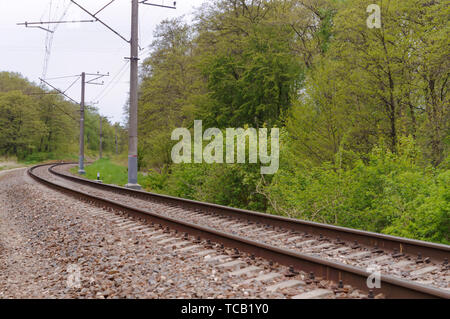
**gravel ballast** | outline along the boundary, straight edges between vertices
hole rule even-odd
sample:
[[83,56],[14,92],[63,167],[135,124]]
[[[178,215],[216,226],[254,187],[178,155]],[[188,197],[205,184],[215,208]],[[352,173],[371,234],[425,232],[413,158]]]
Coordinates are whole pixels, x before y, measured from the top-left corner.
[[[3,172],[0,176],[0,298],[207,298],[290,298],[297,294],[321,288],[331,288],[329,282],[306,283],[300,288],[272,291],[267,291],[267,285],[256,282],[244,282],[246,278],[229,275],[234,270],[219,268],[216,263],[207,261],[218,253],[204,256],[190,251],[183,252],[170,243],[166,244],[151,239],[150,233],[154,231],[149,225],[127,228],[127,217],[118,216],[50,189],[33,181],[23,169],[10,172]],[[243,254],[244,267],[256,266],[263,271],[285,271],[286,269],[258,258],[254,260]],[[305,274],[301,273],[296,277],[299,281],[305,278]],[[197,252],[206,251],[205,247],[200,247]]]

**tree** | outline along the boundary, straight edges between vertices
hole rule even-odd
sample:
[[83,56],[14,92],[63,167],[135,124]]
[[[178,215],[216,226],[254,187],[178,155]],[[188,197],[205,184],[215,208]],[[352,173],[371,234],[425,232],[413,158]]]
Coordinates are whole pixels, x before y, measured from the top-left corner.
[[193,53],[193,44],[191,40],[191,29],[180,19],[164,20],[155,33],[155,40],[151,47],[151,55],[144,61],[142,73],[142,83],[140,88],[139,107],[139,123],[140,149],[147,167],[157,167],[161,169],[170,162],[170,152],[172,145],[170,137],[172,129],[185,125],[193,125],[193,105],[190,99],[198,90],[197,73],[192,64]]
[[54,152],[70,152],[75,150],[71,146],[77,142],[78,128],[76,125],[76,118],[77,114],[72,103],[64,101],[59,95],[40,95],[36,97],[37,110],[40,119],[46,128],[45,133],[40,138],[39,146],[37,150],[40,152],[45,152],[49,153]]
[[420,99],[421,103],[419,107],[423,105],[427,116],[421,133],[426,135],[425,147],[429,152],[429,156],[433,165],[437,166],[444,160],[446,151],[444,141],[448,132],[450,113],[448,92],[450,67],[448,50],[450,42],[448,36],[450,29],[448,19],[450,8],[445,1],[436,1],[425,3],[421,1],[414,1],[410,4],[405,2],[403,8],[409,17],[408,22],[411,35],[411,42],[415,44],[413,54],[413,67],[417,75],[415,79],[418,93],[426,98]]
[[7,93],[0,93],[0,149],[4,154],[11,155],[16,155],[22,158],[34,151],[37,147],[40,135],[44,133],[46,129],[43,123],[39,120],[39,116],[35,109],[36,106],[30,97],[24,95],[19,91],[11,91]]
[[449,69],[448,56],[442,48],[448,46],[448,38],[444,35],[449,26],[445,23],[446,9],[438,2],[429,5],[413,0],[385,3],[382,7],[382,24],[380,29],[369,29],[366,24],[366,11],[367,1],[359,0],[343,4],[335,15],[331,40],[328,51],[316,57],[306,80],[307,89],[293,111],[293,116],[288,125],[293,138],[299,139],[299,145],[311,149],[306,154],[317,158],[320,154],[322,160],[332,161],[340,146],[360,154],[367,154],[381,138],[389,141],[391,152],[398,152],[398,137],[410,135],[417,139],[433,165],[437,166],[445,157],[444,141],[448,132],[448,103],[447,84]]
[[205,121],[207,126],[224,127],[237,127],[248,124],[254,127],[262,127],[265,123],[270,126],[283,123],[285,116],[291,105],[292,100],[301,84],[303,77],[302,65],[290,49],[295,39],[294,32],[290,26],[276,19],[276,5],[268,1],[221,1],[199,16],[199,23],[197,27],[199,35],[196,39],[199,65],[206,81],[208,91],[200,101],[199,110],[197,116]]

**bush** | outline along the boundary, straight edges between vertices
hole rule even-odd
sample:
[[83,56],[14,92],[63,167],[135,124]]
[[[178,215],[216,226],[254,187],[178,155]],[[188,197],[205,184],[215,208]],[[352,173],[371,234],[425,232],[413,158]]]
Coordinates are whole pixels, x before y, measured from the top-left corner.
[[171,173],[167,181],[167,193],[174,196],[203,201],[229,206],[254,210],[265,211],[266,205],[264,197],[256,192],[256,187],[259,180],[259,165],[253,164],[244,165],[236,164],[181,164],[172,166]]
[[[417,163],[420,157],[410,139],[402,139],[397,155],[392,153],[382,146],[374,148],[369,157],[369,161],[357,160],[349,169],[342,169],[329,164],[318,166],[312,166],[305,161],[301,162],[285,161],[272,183],[266,186],[264,190],[271,203],[270,212],[319,222],[418,239],[444,243],[449,243],[449,225],[450,173],[448,169],[422,168]],[[289,159],[289,153],[285,158]]]

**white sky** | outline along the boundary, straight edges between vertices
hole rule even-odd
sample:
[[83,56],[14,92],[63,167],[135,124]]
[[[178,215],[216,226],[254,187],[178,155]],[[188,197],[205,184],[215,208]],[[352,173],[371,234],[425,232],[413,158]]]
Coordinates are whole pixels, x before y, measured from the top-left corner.
[[[124,68],[126,61],[123,57],[130,57],[129,45],[98,22],[94,23],[60,24],[53,36],[52,48],[46,78],[80,74],[84,71],[88,73],[110,73],[110,77],[104,78],[105,86],[86,85],[86,102],[100,102],[96,105],[102,115],[115,122],[122,121],[122,109],[128,98],[129,84],[129,64]],[[71,0],[0,0],[0,71],[10,71],[19,72],[29,80],[38,84],[43,71],[45,52],[45,43],[48,33],[43,30],[16,25],[16,23],[42,21],[49,21],[50,2],[52,5],[52,16],[50,20],[59,20]],[[194,9],[200,6],[206,0],[177,0],[177,10],[140,5],[140,45],[143,49],[141,58],[146,58],[145,49],[152,42],[154,29],[163,19],[185,15],[188,21]],[[126,38],[130,37],[131,0],[117,0],[99,14],[98,18],[106,22]],[[71,4],[63,20],[76,20],[93,19],[74,4]],[[111,0],[75,0],[91,12],[96,12]],[[49,81],[52,85],[64,90],[73,82],[74,78]],[[80,96],[80,85],[79,81],[66,93],[79,102]],[[171,5],[174,1],[164,0],[152,0],[151,3]]]

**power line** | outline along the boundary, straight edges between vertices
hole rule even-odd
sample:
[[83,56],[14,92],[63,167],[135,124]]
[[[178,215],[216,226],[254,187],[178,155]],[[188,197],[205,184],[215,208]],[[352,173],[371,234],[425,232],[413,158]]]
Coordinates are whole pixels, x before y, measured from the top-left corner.
[[[52,50],[54,31],[55,33],[58,27],[57,23],[53,29],[54,30],[44,28],[40,26],[37,27],[39,28],[48,31],[45,42],[45,49],[44,62],[42,74],[42,78],[45,78],[47,74],[50,59],[51,55],[51,48]],[[63,19],[67,13],[71,3],[69,2],[60,19]],[[51,19],[52,5],[52,0],[50,0],[49,9],[49,19]],[[55,16],[56,16],[59,6],[59,2],[57,8],[55,11]]]
[[[44,46],[45,51],[44,56],[44,60],[42,72],[41,76],[46,78],[47,73],[49,60],[50,58],[51,44],[53,37],[53,35],[52,35],[54,31],[41,27],[39,27],[45,31],[46,29],[48,32],[46,35]],[[50,0],[49,7],[49,19],[51,18],[52,2],[52,0]]]
[[[77,122],[79,121],[74,117],[71,114],[67,113],[67,111],[62,108],[60,108],[57,104],[53,103],[52,102],[51,106],[58,108],[60,111],[69,117],[73,120]],[[31,93],[26,95],[56,95],[59,93],[43,92],[41,93]],[[38,107],[44,108],[45,106],[38,105],[40,106]]]
[[65,76],[50,78],[46,78],[47,81],[52,80],[65,79],[67,78],[80,77],[80,75],[74,75],[70,76]]
[[73,120],[76,122],[78,122],[78,119],[77,119],[68,113],[63,109],[61,108],[56,104],[51,104],[56,107],[61,111],[68,116]]
[[[93,100],[98,101],[104,98],[119,82],[123,76],[125,71],[127,70],[127,66],[129,65],[129,60],[127,60],[111,80],[105,87]],[[117,83],[115,80],[118,78],[118,79]]]
[[149,3],[146,2],[150,0],[144,0],[139,2],[139,3],[146,5],[148,5],[158,7],[173,9],[176,9],[176,1],[173,2],[173,6],[164,5]]
[[95,13],[94,16],[98,15],[99,13],[105,9],[114,2],[115,2],[115,0],[111,0],[111,1]]
[[[52,24],[58,24],[77,23],[92,23],[97,21],[95,20],[69,20],[63,21],[65,20],[61,20],[59,21],[47,21],[31,22],[17,23],[17,25],[24,25],[27,27],[35,25]],[[54,32],[52,31],[50,30],[50,32]]]
[[138,117],[137,111],[138,97],[138,88],[139,48],[139,4],[143,4],[158,7],[176,9],[176,2],[174,1],[172,6],[149,3],[145,0],[141,1],[137,0],[131,0],[131,36],[129,41],[119,33],[97,17],[98,14],[115,1],[113,0],[108,3],[95,13],[92,13],[83,7],[74,0],[69,0],[86,13],[95,19],[123,40],[130,44],[130,56],[127,58],[130,62],[130,88],[129,111],[129,141],[128,164],[128,184],[125,186],[131,188],[140,189],[141,187],[137,184],[138,158],[138,131],[137,127]]
[[79,82],[77,81],[81,78],[77,77],[73,83],[71,84],[70,85],[64,92],[64,93],[68,91],[76,82]]
[[99,22],[107,28],[128,43],[131,42],[124,37],[118,32],[116,31],[104,22],[97,17],[97,14],[113,2],[112,0],[108,5],[107,5],[99,11],[98,11],[94,14],[93,14],[79,4],[73,0],[69,0],[76,5],[82,10],[89,15],[96,19],[97,22]]
[[113,82],[111,82],[111,84],[108,90],[104,92],[104,94],[97,100],[101,100],[107,96],[117,85],[121,80],[128,70],[129,64],[124,65],[126,66],[122,71],[118,77],[117,81]]
[[59,93],[63,95],[70,100],[76,104],[80,104],[79,103],[69,96],[62,91],[52,85],[45,80],[41,78],[39,78],[41,82],[42,82],[49,86]]

